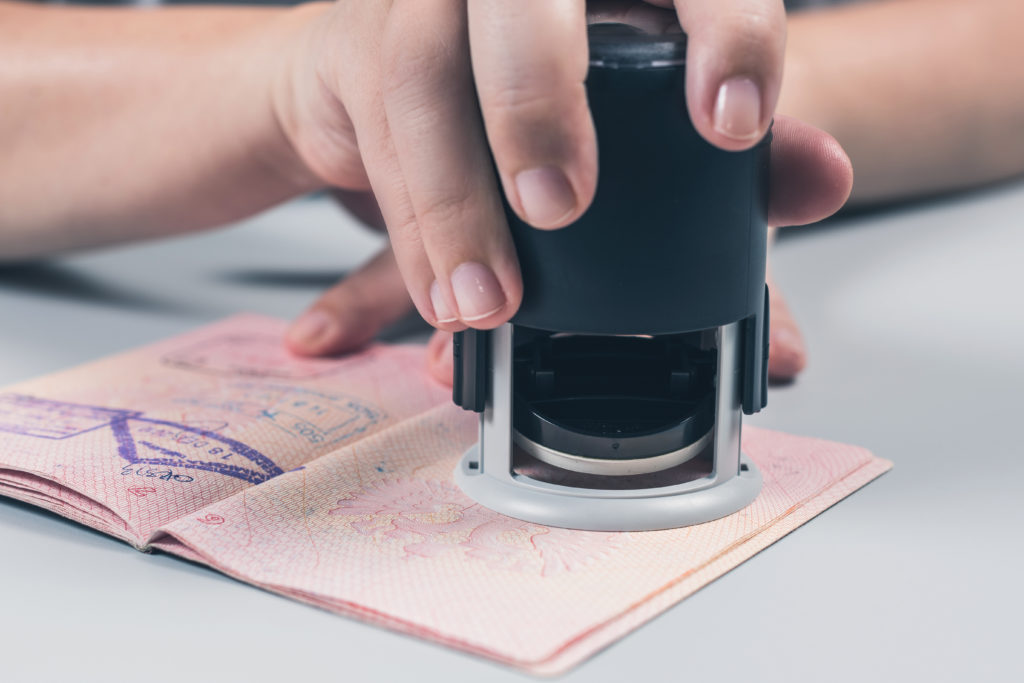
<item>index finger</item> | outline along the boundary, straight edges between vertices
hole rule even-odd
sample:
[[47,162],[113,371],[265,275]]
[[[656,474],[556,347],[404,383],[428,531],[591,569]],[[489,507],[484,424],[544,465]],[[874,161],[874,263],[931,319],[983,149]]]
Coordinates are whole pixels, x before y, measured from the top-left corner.
[[523,220],[538,228],[558,228],[573,222],[589,205],[596,189],[597,167],[597,148],[584,85],[588,67],[586,8],[584,0],[529,0],[521,3],[504,0],[469,0],[468,11],[472,68],[488,139],[508,202]]

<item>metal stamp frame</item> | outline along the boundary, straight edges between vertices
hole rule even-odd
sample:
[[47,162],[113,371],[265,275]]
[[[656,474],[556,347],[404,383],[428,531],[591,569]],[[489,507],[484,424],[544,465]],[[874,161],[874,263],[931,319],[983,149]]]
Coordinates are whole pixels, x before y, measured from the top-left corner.
[[484,506],[513,517],[545,525],[593,531],[640,531],[681,527],[710,521],[733,513],[749,505],[761,491],[762,477],[752,461],[740,451],[741,424],[742,322],[718,327],[717,401],[713,442],[713,464],[710,474],[681,484],[641,489],[605,489],[579,488],[540,481],[513,470],[512,380],[513,325],[507,323],[489,333],[489,364],[485,409],[480,418],[480,440],[464,454],[454,471],[455,481],[466,494]]

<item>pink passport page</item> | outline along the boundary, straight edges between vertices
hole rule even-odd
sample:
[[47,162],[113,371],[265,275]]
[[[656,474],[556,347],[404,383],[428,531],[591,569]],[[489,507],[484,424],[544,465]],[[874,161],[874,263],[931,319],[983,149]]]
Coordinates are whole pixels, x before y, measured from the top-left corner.
[[637,533],[597,533],[551,528],[506,517],[473,503],[451,481],[454,464],[476,438],[476,417],[450,404],[450,391],[427,377],[422,347],[377,345],[343,359],[303,359],[290,356],[280,344],[285,322],[246,314],[156,344],[0,390],[0,492],[123,539],[141,550],[158,549],[206,564],[243,581],[351,617],[441,643],[538,674],[555,674],[568,669],[710,582],[886,471],[892,465],[860,448],[751,428],[744,429],[743,446],[764,475],[764,490],[751,506],[724,519],[684,529]]

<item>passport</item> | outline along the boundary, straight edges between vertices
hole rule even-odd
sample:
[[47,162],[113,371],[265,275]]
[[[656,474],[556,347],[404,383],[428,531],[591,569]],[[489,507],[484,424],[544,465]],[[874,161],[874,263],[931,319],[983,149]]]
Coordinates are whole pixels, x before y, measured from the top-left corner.
[[422,346],[378,344],[339,359],[309,359],[289,355],[282,343],[285,321],[242,314],[168,340],[0,390],[0,493],[44,508],[128,542],[142,551],[158,550],[204,564],[247,583],[345,615],[545,676],[564,672],[768,546],[889,469],[891,464],[858,447],[744,427],[742,448],[761,470],[765,487],[752,505],[726,518],[686,528],[648,532],[590,532],[554,528],[510,518],[476,504],[452,483],[455,463],[477,437],[477,417],[452,405],[449,390],[429,377]]

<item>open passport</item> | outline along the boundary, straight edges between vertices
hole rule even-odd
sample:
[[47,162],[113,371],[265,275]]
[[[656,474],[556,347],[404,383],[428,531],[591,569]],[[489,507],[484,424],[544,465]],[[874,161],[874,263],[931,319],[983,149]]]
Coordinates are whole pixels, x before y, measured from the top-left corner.
[[0,493],[44,508],[148,550],[157,549],[203,563],[240,580],[351,617],[457,648],[538,674],[561,673],[641,625],[886,471],[892,465],[860,448],[745,427],[742,447],[763,472],[764,489],[752,505],[726,518],[687,528],[643,533],[600,533],[551,528],[506,517],[471,502],[452,482],[454,464],[477,437],[476,418],[451,404],[450,391],[428,377],[422,347],[378,345],[339,360],[290,357],[281,344],[285,322],[258,316],[237,316],[173,339],[0,390]]

